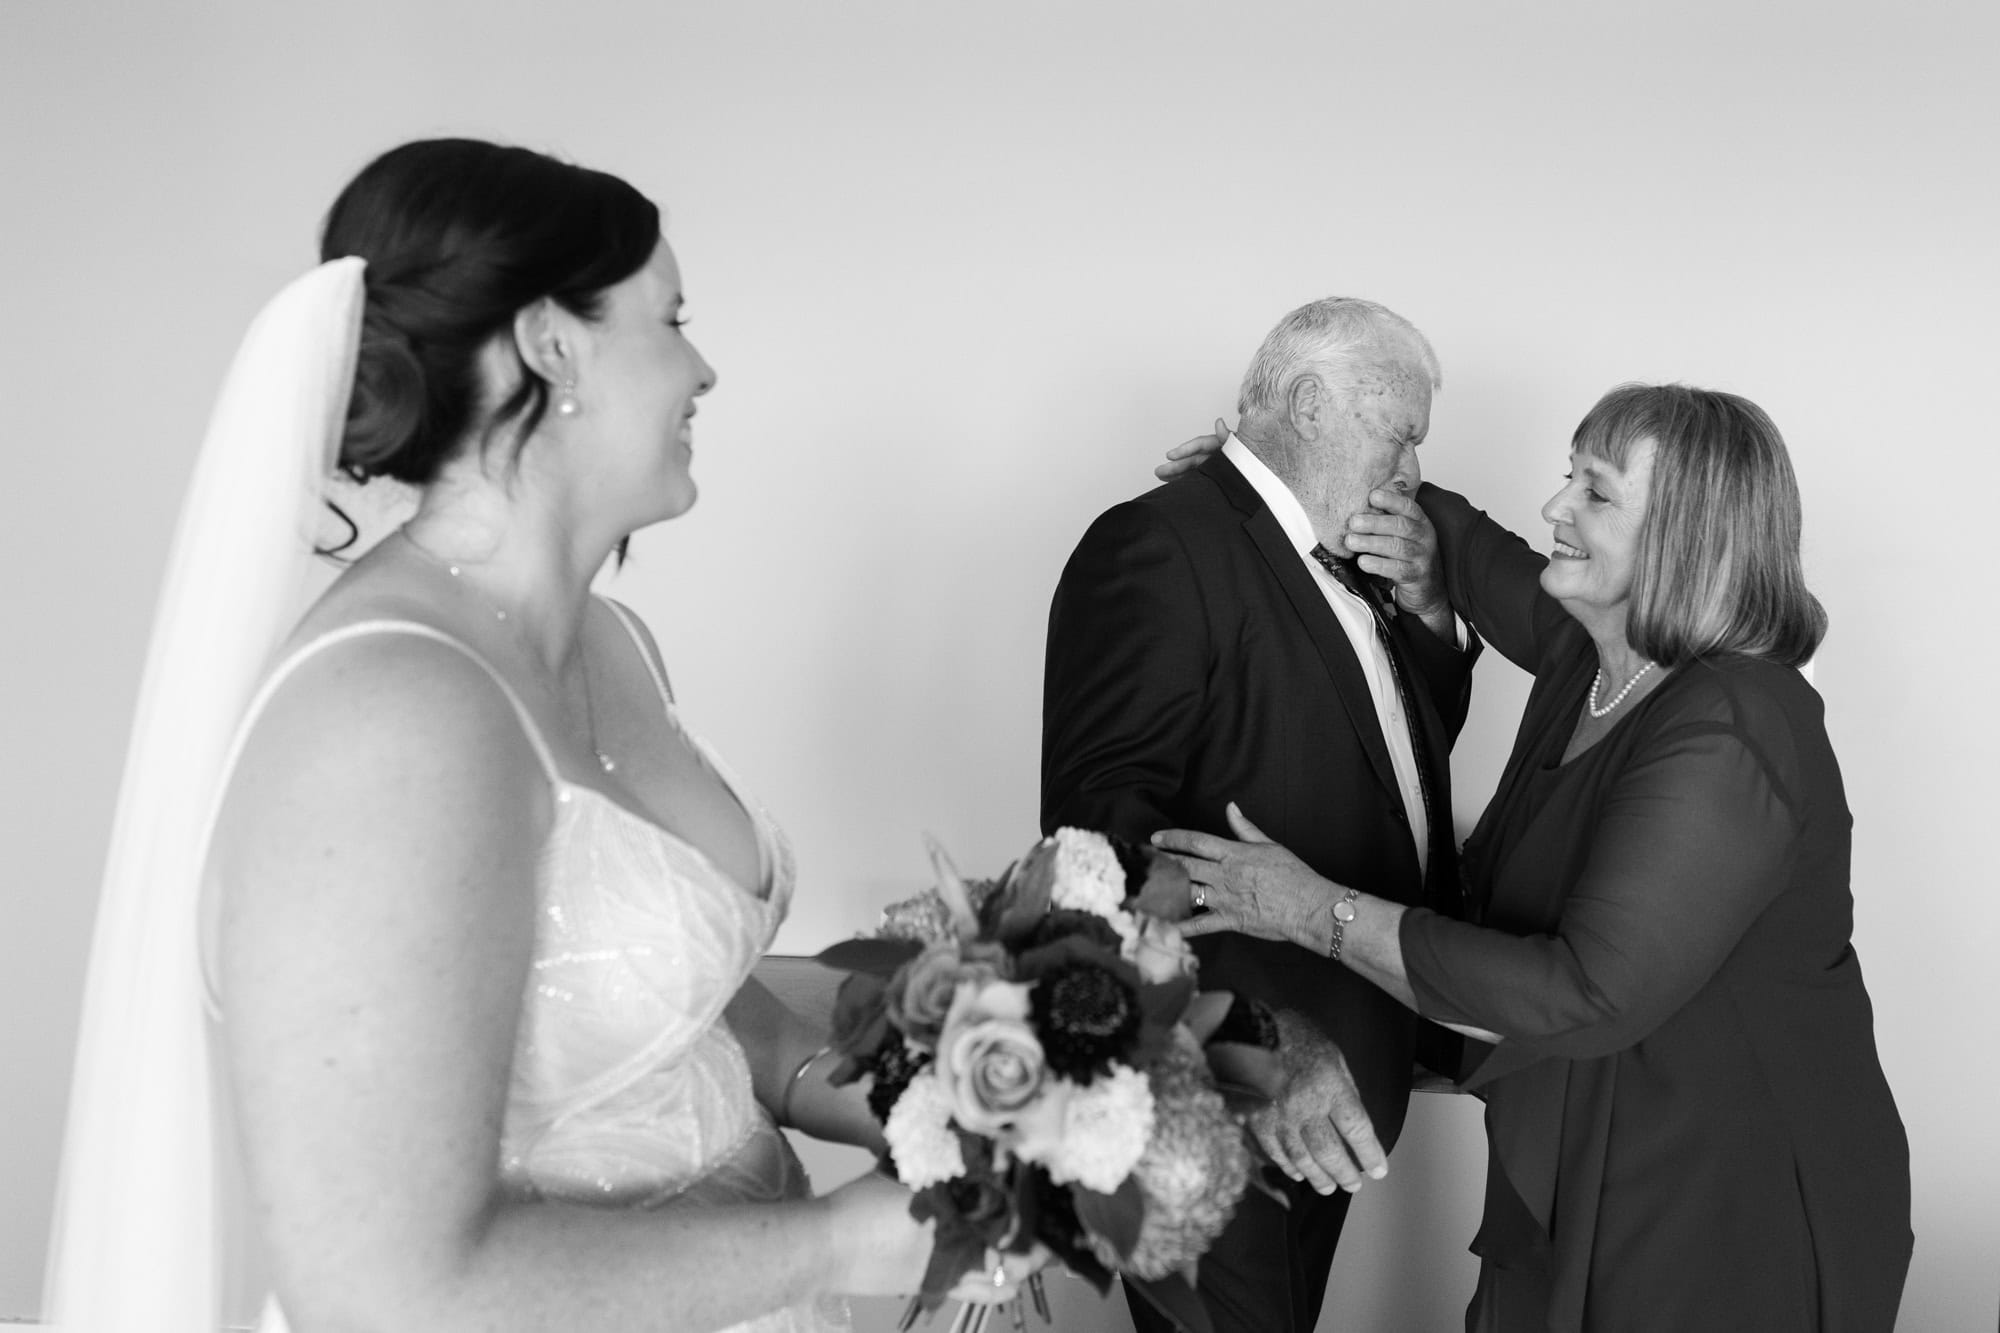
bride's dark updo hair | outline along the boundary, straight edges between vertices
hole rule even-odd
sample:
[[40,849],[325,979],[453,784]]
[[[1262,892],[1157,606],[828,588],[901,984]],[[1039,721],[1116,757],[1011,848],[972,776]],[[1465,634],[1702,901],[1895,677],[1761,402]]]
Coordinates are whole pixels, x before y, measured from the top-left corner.
[[[659,210],[626,181],[527,150],[461,138],[406,143],[374,160],[345,188],[328,213],[322,236],[322,261],[357,255],[367,260],[365,307],[356,374],[338,463],[357,480],[382,475],[417,484],[429,483],[476,423],[481,406],[480,350],[495,334],[508,331],[518,310],[547,297],[583,319],[599,316],[604,291],[642,269],[661,238]],[[517,440],[527,438],[548,408],[548,385],[524,365],[518,387],[493,410],[488,430],[514,420]]]

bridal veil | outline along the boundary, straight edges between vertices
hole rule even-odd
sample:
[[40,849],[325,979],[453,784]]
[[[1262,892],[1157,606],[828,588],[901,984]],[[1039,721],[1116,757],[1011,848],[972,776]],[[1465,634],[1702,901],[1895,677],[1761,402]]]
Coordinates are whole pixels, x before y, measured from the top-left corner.
[[313,570],[315,540],[344,425],[364,298],[363,260],[347,257],[322,265],[289,284],[257,315],[224,381],[182,510],[159,599],[122,781],[92,943],[45,1281],[45,1321],[76,1333],[214,1333],[220,1318],[222,1251],[217,1171],[229,1146],[219,1142],[199,922],[204,858],[239,720],[275,650],[301,612]]

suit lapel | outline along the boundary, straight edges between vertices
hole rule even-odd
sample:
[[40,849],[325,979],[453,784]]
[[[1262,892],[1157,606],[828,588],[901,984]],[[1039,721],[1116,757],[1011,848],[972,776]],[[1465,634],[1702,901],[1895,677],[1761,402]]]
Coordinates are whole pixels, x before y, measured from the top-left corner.
[[1311,640],[1358,737],[1379,783],[1400,802],[1401,794],[1369,687],[1346,631],[1274,515],[1269,511],[1256,491],[1227,458],[1216,454],[1201,469],[1210,475],[1233,505],[1244,514],[1243,529],[1260,553]]

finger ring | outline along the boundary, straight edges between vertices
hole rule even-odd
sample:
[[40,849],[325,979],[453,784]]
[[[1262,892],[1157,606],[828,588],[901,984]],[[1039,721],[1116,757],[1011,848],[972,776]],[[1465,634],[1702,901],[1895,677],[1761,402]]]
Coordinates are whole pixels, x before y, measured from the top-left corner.
[[1201,909],[1205,907],[1205,886],[1196,886],[1193,891],[1192,900],[1194,908]]
[[1006,1283],[1006,1274],[1004,1266],[997,1266],[992,1275],[992,1283],[996,1288],[1003,1287]]

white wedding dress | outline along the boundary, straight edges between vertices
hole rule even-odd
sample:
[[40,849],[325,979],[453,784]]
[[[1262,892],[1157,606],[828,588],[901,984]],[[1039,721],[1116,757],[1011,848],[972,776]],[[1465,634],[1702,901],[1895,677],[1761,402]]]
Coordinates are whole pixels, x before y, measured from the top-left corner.
[[[252,719],[292,670],[308,658],[366,634],[416,634],[452,645],[485,668],[511,703],[548,777],[554,818],[537,866],[538,925],[505,1110],[500,1176],[519,1195],[623,1208],[775,1201],[808,1197],[810,1185],[788,1142],[754,1098],[746,1057],[723,1017],[725,1007],[769,945],[788,908],[795,877],[792,852],[781,830],[744,791],[714,751],[682,727],[667,685],[623,609],[610,602],[651,672],[666,713],[741,803],[756,828],[762,884],[754,892],[725,875],[701,851],[598,792],[563,779],[529,713],[502,677],[469,648],[429,626],[407,621],[371,621],[343,627],[298,648],[273,671],[249,708]],[[729,1333],[815,1333],[849,1326],[844,1302],[830,1298],[741,1323]],[[274,1303],[265,1310],[264,1333],[286,1328]]]

